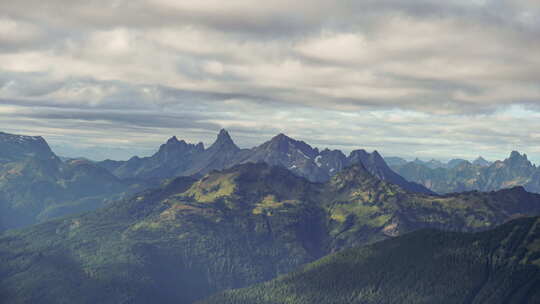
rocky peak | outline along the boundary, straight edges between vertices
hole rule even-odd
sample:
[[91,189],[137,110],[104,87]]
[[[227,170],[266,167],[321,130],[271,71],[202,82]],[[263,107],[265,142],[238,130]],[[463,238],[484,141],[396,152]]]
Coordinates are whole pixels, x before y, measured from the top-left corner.
[[158,151],[153,157],[165,162],[170,161],[178,161],[178,160],[194,153],[204,151],[204,146],[201,150],[201,144],[196,145],[190,144],[183,140],[178,140],[177,136],[170,137],[165,143],[161,145]]
[[209,149],[215,150],[216,149],[223,150],[221,149],[234,150],[240,150],[240,149],[234,142],[229,134],[227,130],[223,129],[222,128],[217,136],[216,141],[211,145]]
[[520,152],[513,150],[515,151],[512,151],[509,157],[511,159],[523,159],[527,160],[527,156],[528,155],[524,154],[523,155],[519,153]]
[[378,164],[385,164],[385,162],[383,158],[376,149],[371,154],[372,159]]
[[166,141],[166,143],[161,145],[159,151],[160,151],[169,150],[167,151],[182,149],[187,147],[189,145],[183,140],[179,141],[176,136],[173,136]]
[[287,136],[286,134],[280,133],[274,137],[268,142],[260,146],[266,149],[271,150],[283,153],[288,153],[292,150],[296,149],[303,153],[306,157],[311,158],[316,157],[319,153],[318,149],[313,148],[305,142],[296,140]]
[[[171,144],[180,143],[180,142],[177,138],[176,136],[173,136],[167,140],[166,144]],[[182,142],[184,142],[183,139]]]
[[350,153],[349,158],[350,163],[353,164],[360,163],[367,167],[373,168],[377,167],[378,168],[386,168],[387,166],[384,160],[380,154],[376,150],[370,153],[362,149],[358,149],[360,150],[355,150]]
[[354,150],[350,153],[349,157],[350,159],[359,160],[367,159],[368,158],[370,154],[366,151],[363,149],[357,149],[359,150]]
[[478,166],[485,167],[489,166],[492,163],[488,161],[481,156],[480,156],[474,160],[473,163],[473,164]]
[[528,159],[526,154],[521,154],[517,151],[512,151],[509,157],[503,162],[505,163],[512,166],[532,166],[532,165]]

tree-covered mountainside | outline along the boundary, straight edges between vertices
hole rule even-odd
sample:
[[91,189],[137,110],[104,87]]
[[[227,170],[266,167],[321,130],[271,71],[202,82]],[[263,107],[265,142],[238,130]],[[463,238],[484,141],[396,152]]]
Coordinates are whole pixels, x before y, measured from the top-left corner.
[[98,163],[120,178],[170,178],[181,176],[203,175],[215,169],[219,170],[229,168],[238,164],[264,162],[270,165],[280,166],[291,171],[296,175],[304,177],[313,182],[325,182],[342,169],[354,164],[361,164],[374,175],[381,179],[398,185],[409,191],[433,194],[430,190],[419,184],[408,181],[390,169],[378,152],[369,153],[364,150],[356,150],[346,157],[340,150],[326,150],[320,151],[304,142],[293,139],[283,134],[279,134],[268,141],[251,149],[240,149],[234,142],[226,130],[221,130],[215,141],[207,150],[203,144],[189,144],[172,136],[153,156],[142,158],[134,157],[127,161],[115,161],[109,160]]
[[490,163],[480,157],[472,163],[464,161],[455,166],[439,167],[430,167],[427,163],[413,161],[404,164],[393,161],[392,169],[408,180],[414,182],[421,184],[435,192],[440,193],[449,193],[476,190],[483,191],[490,191],[519,186],[523,186],[526,190],[531,192],[540,193],[540,169],[530,162],[525,154],[513,151],[507,159]]
[[294,272],[271,281],[243,289],[227,291],[197,303],[204,304],[309,304],[316,303],[333,304],[376,303],[380,304],[461,303],[488,303],[493,304],[522,303],[540,303],[540,217],[515,220],[490,231],[475,233],[463,233],[422,230],[364,247],[350,249],[325,257]]
[[250,163],[219,171],[214,171],[197,180],[182,176],[157,189],[147,191],[127,200],[119,201],[97,211],[40,224],[23,230],[7,232],[0,237],[0,297],[12,299],[12,303],[60,303],[64,302],[93,303],[189,303],[225,289],[242,287],[269,280],[343,248],[367,244],[422,228],[438,228],[463,231],[484,230],[517,217],[540,213],[540,195],[530,194],[520,188],[488,193],[471,192],[457,195],[435,196],[412,193],[376,178],[360,164],[344,169],[326,183],[313,183],[281,167]]
[[141,182],[131,181],[122,181],[106,170],[86,160],[71,160],[64,162],[53,153],[43,138],[0,133],[0,231],[7,229],[23,227],[43,220],[94,209],[104,205],[108,200],[117,199],[128,193],[136,192],[143,187]]

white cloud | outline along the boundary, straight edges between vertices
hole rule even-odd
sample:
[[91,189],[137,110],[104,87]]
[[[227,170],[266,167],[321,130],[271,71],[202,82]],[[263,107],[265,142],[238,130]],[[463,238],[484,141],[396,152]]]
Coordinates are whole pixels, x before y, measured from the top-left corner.
[[42,34],[38,27],[32,24],[10,18],[0,17],[0,45],[5,44],[19,44],[27,42],[31,42],[39,38]]

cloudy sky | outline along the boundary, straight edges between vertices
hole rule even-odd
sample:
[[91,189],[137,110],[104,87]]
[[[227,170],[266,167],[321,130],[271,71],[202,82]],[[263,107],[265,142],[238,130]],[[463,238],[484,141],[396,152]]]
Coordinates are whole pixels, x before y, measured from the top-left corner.
[[220,128],[227,128],[241,147],[254,146],[281,132],[319,147],[339,148],[348,151],[356,148],[377,149],[384,155],[446,159],[455,157],[474,158],[480,154],[489,159],[505,158],[511,150],[525,151],[534,162],[540,163],[540,2],[535,0],[454,0],[295,1],[201,0],[104,0],[84,1],[62,0],[0,1],[0,131],[44,136],[56,150],[65,154],[120,158],[151,153],[172,134],[191,142],[211,143]]

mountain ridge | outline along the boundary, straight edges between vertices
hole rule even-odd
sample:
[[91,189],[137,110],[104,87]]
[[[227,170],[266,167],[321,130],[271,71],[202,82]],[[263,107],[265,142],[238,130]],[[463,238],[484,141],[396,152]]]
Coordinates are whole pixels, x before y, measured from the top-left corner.
[[162,178],[171,178],[177,176],[203,175],[214,169],[224,169],[238,164],[252,162],[263,162],[284,167],[298,175],[305,177],[314,182],[326,182],[340,170],[355,163],[363,163],[368,170],[380,178],[399,185],[411,191],[426,193],[434,193],[424,187],[408,181],[401,177],[390,169],[377,151],[370,153],[360,149],[352,151],[349,156],[345,156],[341,151],[325,149],[321,151],[304,142],[289,137],[282,133],[251,149],[240,149],[234,142],[226,130],[221,129],[214,143],[207,149],[200,145],[188,144],[198,149],[191,149],[188,154],[178,152],[176,157],[183,160],[179,164],[160,162],[159,157],[159,151],[152,156],[144,158],[133,158],[126,162],[111,161],[109,160],[97,163],[121,178],[141,178],[153,176],[158,176]]

